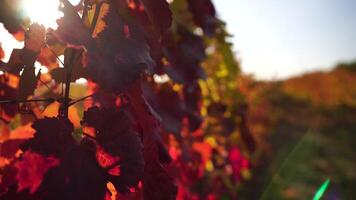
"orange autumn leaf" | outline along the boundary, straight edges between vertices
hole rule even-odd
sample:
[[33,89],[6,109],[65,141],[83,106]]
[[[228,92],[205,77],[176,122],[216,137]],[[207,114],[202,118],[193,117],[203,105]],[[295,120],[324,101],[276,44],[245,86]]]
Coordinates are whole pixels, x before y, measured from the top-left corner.
[[2,141],[7,140],[10,135],[10,133],[8,125],[4,124],[1,124],[0,127],[1,132],[0,137],[0,141]]
[[55,103],[52,103],[46,107],[47,108],[43,111],[42,115],[42,119],[44,117],[56,117],[58,116],[58,112],[60,105],[61,104],[57,102],[53,102]]
[[24,41],[25,37],[25,35],[24,31],[20,30],[22,31],[19,31],[14,34],[13,35],[13,36],[16,40],[21,42]]
[[[109,4],[105,3],[103,3],[100,8],[100,10],[99,14],[98,19],[95,25],[92,36],[95,37],[106,28],[106,25],[103,19],[108,12],[109,10]],[[92,8],[88,13],[88,23],[93,23],[93,19],[96,8],[96,7],[95,3]],[[89,25],[87,26],[92,26],[90,25]]]
[[193,145],[193,149],[199,153],[200,153],[204,162],[208,161],[210,158],[212,150],[211,146],[207,143],[203,142],[194,142]]
[[0,157],[0,168],[2,168],[7,165],[11,163],[10,162],[9,159],[8,159],[4,157]]
[[59,64],[56,57],[52,51],[47,47],[43,47],[45,48],[41,48],[40,53],[37,57],[37,61],[42,64],[42,65],[47,67],[49,69],[59,68]]
[[105,200],[116,200],[117,198],[116,199],[117,194],[117,190],[116,190],[114,185],[110,182],[107,183],[107,188],[109,192],[110,190],[110,194],[108,193],[106,193]]
[[1,42],[0,44],[0,59],[3,59],[5,55],[5,54],[2,48],[1,47]]
[[31,123],[25,124],[27,125],[17,127],[17,128],[10,132],[10,139],[25,139],[33,137],[35,130],[30,126],[32,125]]
[[45,31],[46,31],[44,26],[36,23],[35,23],[31,25],[27,33],[25,40],[25,48],[32,51],[37,52],[39,52],[42,47],[44,46],[45,42]]
[[10,74],[7,74],[7,83],[10,87],[17,88],[19,84],[19,80],[20,80],[18,76]]
[[[60,103],[59,102],[55,102],[47,106],[47,107],[42,114],[41,118],[46,117],[56,117],[58,116],[58,112],[60,107]],[[73,106],[70,106],[68,112],[68,117],[69,119],[73,124],[75,128],[79,128],[80,126],[80,119],[77,108]]]
[[44,82],[40,84],[40,85],[44,85],[46,84],[42,84],[45,83],[50,82],[52,79],[51,75],[49,73],[45,73],[40,75],[42,76],[40,77],[42,82]]
[[104,168],[111,168],[108,171],[109,174],[115,176],[119,176],[120,174],[120,168],[117,162],[121,159],[117,156],[113,156],[106,152],[105,152],[103,148],[99,146],[97,146],[96,158],[100,166]]
[[72,106],[70,108],[69,106],[68,116],[69,114],[69,119],[73,124],[75,128],[79,128],[81,126],[80,123],[81,119],[78,113],[78,109],[76,107]]
[[26,151],[23,155],[20,161],[16,162],[15,165],[18,171],[16,177],[18,181],[18,191],[21,191],[27,188],[31,189],[29,190],[32,195],[38,188],[42,182],[42,180],[46,172],[51,168],[58,165],[59,164],[59,160],[52,156],[48,157],[43,156],[34,152],[28,151]]

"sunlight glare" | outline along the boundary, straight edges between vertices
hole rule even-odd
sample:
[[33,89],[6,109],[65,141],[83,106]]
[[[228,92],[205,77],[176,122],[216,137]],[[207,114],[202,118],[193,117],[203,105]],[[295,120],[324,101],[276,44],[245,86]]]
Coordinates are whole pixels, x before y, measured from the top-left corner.
[[4,27],[3,24],[0,24],[0,39],[1,37],[0,45],[4,51],[5,53],[5,57],[1,60],[7,63],[9,59],[12,51],[15,48],[19,49],[24,47],[24,42],[20,42],[15,39]]
[[57,0],[23,0],[23,1],[22,5],[25,13],[25,15],[29,16],[31,20],[31,22],[35,23],[35,22],[43,25],[47,28],[51,28],[56,29],[58,25],[57,26],[56,20],[62,16],[63,16],[63,13],[58,10],[59,5],[59,1]]
[[45,74],[49,72],[47,71],[49,71],[47,67],[42,65],[37,61],[35,63],[35,75],[36,73],[37,75],[40,70],[42,74]]
[[[49,28],[56,29],[58,26],[56,22],[56,20],[63,16],[63,13],[58,10],[59,4],[60,6],[59,0],[22,0],[22,6],[25,13],[30,18],[32,23],[38,23],[43,25],[47,28]],[[77,5],[80,1],[81,0],[69,0],[73,5]]]
[[168,82],[170,79],[168,75],[167,74],[157,75],[159,74],[154,74],[153,77],[154,81],[159,84],[162,84]]
[[76,80],[75,83],[78,84],[83,85],[87,85],[87,81],[88,83],[87,79],[83,78],[80,78]]

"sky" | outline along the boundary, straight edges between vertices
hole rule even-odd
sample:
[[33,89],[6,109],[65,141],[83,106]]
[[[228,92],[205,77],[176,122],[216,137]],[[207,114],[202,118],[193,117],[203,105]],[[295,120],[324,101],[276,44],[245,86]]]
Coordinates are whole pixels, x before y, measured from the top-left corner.
[[[347,62],[356,60],[356,0],[238,0],[213,0],[220,18],[226,22],[228,31],[234,36],[230,39],[234,46],[234,50],[241,63],[242,69],[245,73],[253,74],[257,79],[282,79],[310,71],[323,69],[327,70],[336,64],[343,61]],[[23,7],[32,20],[43,24],[47,27],[56,28],[56,19],[62,15],[57,9],[59,0],[23,0]],[[12,48],[21,48],[24,44],[18,42],[9,35],[0,23],[0,35],[2,46],[6,53],[4,61],[8,60]],[[80,0],[69,0],[75,5]]]
[[336,64],[343,61],[347,62],[356,60],[356,0],[297,0],[293,1],[289,0],[213,0],[220,18],[227,23],[227,29],[233,36],[231,39],[234,45],[234,50],[242,65],[242,70],[247,73],[252,73],[257,79],[281,79],[300,74],[306,72],[323,69],[327,70]]

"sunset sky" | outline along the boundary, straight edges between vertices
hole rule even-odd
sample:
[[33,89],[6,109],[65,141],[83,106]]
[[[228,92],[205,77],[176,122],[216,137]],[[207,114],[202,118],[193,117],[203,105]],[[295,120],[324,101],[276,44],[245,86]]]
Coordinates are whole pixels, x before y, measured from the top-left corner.
[[317,69],[327,69],[341,61],[349,61],[356,60],[356,0],[306,0],[290,1],[282,0],[214,0],[219,15],[227,24],[228,31],[235,36],[231,39],[234,45],[234,49],[242,63],[243,71],[255,74],[256,77],[265,79],[284,78],[307,71],[311,71]]

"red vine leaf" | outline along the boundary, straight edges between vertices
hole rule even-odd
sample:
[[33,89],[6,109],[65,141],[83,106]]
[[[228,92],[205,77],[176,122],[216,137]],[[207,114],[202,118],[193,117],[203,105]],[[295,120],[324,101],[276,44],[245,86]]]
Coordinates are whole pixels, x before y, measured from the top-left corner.
[[59,161],[54,157],[50,156],[51,157],[45,157],[41,155],[34,152],[28,151],[22,155],[22,156],[20,160],[15,163],[15,167],[17,168],[17,173],[16,178],[18,182],[18,191],[24,190],[25,188],[29,188],[31,193],[33,194],[37,189],[40,185],[44,176],[45,173],[51,168],[58,165]]
[[9,61],[2,67],[2,70],[13,74],[18,75],[21,70],[26,66],[32,67],[34,65],[38,53],[28,49],[24,48],[22,49],[13,49],[12,53],[11,53]]
[[118,163],[120,167],[120,176],[112,176],[110,180],[118,191],[124,193],[128,192],[131,187],[137,187],[138,181],[142,179],[144,164],[142,152],[142,145],[139,136],[133,129],[131,119],[123,109],[117,110],[114,108],[106,108],[90,107],[84,114],[82,122],[85,125],[95,128],[96,134],[95,138],[97,142],[103,150],[114,158],[119,157]]
[[2,65],[2,70],[10,73],[18,75],[21,70],[22,69],[24,64],[23,59],[23,49],[13,49],[9,59],[8,63],[4,63],[3,67]]
[[198,83],[194,81],[194,83],[187,85],[184,86],[183,91],[184,96],[184,100],[186,107],[186,116],[188,117],[189,121],[189,127],[190,131],[195,131],[200,128],[201,124],[203,120],[200,114],[201,108],[202,95],[200,87]]
[[182,126],[182,121],[185,115],[185,107],[184,103],[177,92],[173,91],[170,84],[163,84],[158,87],[151,86],[147,84],[144,88],[143,92],[145,96],[158,113],[162,120],[162,125],[166,130],[175,134],[179,136]]
[[[63,0],[64,7],[62,9],[64,13],[64,17],[57,22],[59,26],[56,33],[60,39],[72,45],[85,47],[87,51],[85,55],[85,65],[88,69],[90,77],[96,82],[100,84],[103,89],[117,93],[123,92],[124,88],[133,83],[140,75],[145,68],[154,66],[154,62],[150,56],[149,49],[143,32],[138,26],[130,22],[125,21],[123,17],[119,16],[115,10],[111,5],[103,20],[106,24],[106,28],[98,34],[96,39],[94,40],[88,30],[83,24],[81,20],[71,4],[67,0]],[[77,27],[74,32],[72,27]]]
[[8,158],[10,158],[14,157],[15,153],[19,150],[19,146],[24,142],[27,141],[24,139],[13,139],[11,140],[7,140],[1,143],[0,144],[0,156]]
[[170,78],[176,82],[181,83],[194,83],[198,79],[204,79],[206,75],[200,64],[205,57],[205,46],[204,42],[202,38],[190,32],[179,25],[178,30],[178,35],[176,36],[172,33],[166,37],[164,42],[165,46],[164,53],[168,60],[169,64],[165,69]]
[[171,25],[172,18],[172,14],[169,8],[169,3],[165,0],[140,0],[144,6],[144,8],[152,23],[161,34],[165,33],[170,27]]
[[92,45],[93,41],[90,34],[89,29],[85,27],[83,23],[74,6],[67,0],[61,0],[62,5],[64,5],[59,9],[63,12],[64,16],[58,20],[57,21],[58,27],[56,31],[54,33],[58,38],[60,41],[64,42],[73,46],[78,46],[76,47]]
[[36,23],[33,24],[32,23],[27,32],[26,31],[25,44],[25,48],[34,52],[39,52],[42,47],[43,47],[45,43],[45,39],[46,31],[44,26]]
[[34,152],[40,153],[44,155],[54,155],[58,156],[69,149],[75,147],[76,143],[72,136],[73,128],[73,124],[69,120],[56,118],[49,118],[45,117],[44,119],[37,120],[31,127],[36,130],[34,137],[25,142],[22,147],[23,150],[30,150]]
[[[11,87],[8,85],[4,83],[0,83],[0,101],[17,99],[18,91],[16,88]],[[17,113],[18,112],[17,105],[13,104],[1,104],[0,106],[0,110],[4,112],[4,114],[5,114],[11,118],[15,116]]]
[[[10,186],[17,188],[17,183],[16,178],[17,170],[15,167],[13,162],[3,167],[5,168],[0,169],[1,175],[0,190],[0,194],[6,193]],[[3,196],[0,197],[3,199]]]
[[40,51],[39,55],[37,56],[37,60],[41,65],[45,66],[49,69],[59,68],[59,64],[56,57],[51,50],[47,47],[43,47]]
[[97,162],[95,155],[95,144],[85,139],[81,143],[81,144],[68,150],[65,155],[61,157],[60,164],[59,166],[52,168],[47,172],[36,194],[43,199],[64,199],[73,200],[82,199],[103,200],[105,196],[107,181],[104,172]]
[[217,26],[218,20],[216,17],[216,12],[213,3],[209,0],[188,0],[188,2],[189,8],[193,15],[193,19],[196,25],[200,26],[203,30],[206,35],[211,37],[215,34]]
[[33,66],[26,66],[23,71],[20,78],[19,89],[19,99],[24,100],[28,97],[33,94],[35,89],[36,89],[37,83],[40,77],[41,73],[39,71],[36,76],[35,71],[35,67]]
[[[201,99],[201,92],[197,83],[193,84],[185,85],[183,89],[183,96],[178,92],[174,91],[171,83],[159,84],[161,85],[156,86],[152,84],[143,84],[143,92],[148,101],[158,113],[162,120],[162,126],[169,132],[174,133],[177,138],[181,138],[180,134],[183,126],[183,119],[186,118],[188,119],[190,131],[194,131],[198,129],[201,125],[202,119],[200,115],[200,107],[199,103]],[[172,105],[176,105],[173,108]]]
[[137,25],[126,21],[120,16],[116,12],[114,8],[110,6],[108,13],[103,19],[107,27],[97,35],[98,45],[95,49],[88,49],[86,62],[90,74],[93,80],[101,85],[104,89],[118,93],[122,92],[127,86],[132,84],[136,80],[137,80],[142,72],[146,67],[153,68],[154,62],[150,56],[149,49],[143,32]]
[[158,154],[159,150],[157,144],[157,140],[159,137],[159,122],[155,116],[157,116],[152,109],[147,103],[142,95],[141,87],[139,82],[135,82],[137,83],[129,90],[128,94],[130,101],[135,113],[139,123],[142,128],[143,132],[143,141],[144,145],[143,154],[145,162],[144,174],[143,179],[143,187],[144,199],[152,200],[159,199],[165,199],[169,200],[175,198],[177,191],[173,178],[169,176],[166,171],[160,163]]
[[96,154],[96,158],[100,166],[104,168],[108,169],[108,174],[115,176],[119,176],[120,174],[120,168],[118,162],[121,159],[117,156],[112,156],[106,152],[99,146],[97,148]]

